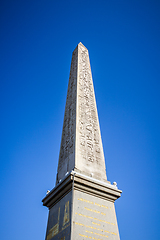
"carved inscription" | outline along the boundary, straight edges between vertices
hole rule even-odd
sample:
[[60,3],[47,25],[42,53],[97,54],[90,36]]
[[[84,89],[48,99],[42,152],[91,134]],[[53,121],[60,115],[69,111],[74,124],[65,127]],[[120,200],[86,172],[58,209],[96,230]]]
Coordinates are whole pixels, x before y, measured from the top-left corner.
[[115,225],[115,224],[101,219],[90,216],[84,214],[78,213],[77,212],[74,214],[78,214],[80,216],[84,217],[95,220],[105,223],[113,225]]
[[[59,206],[58,210],[58,217],[57,222],[54,226],[50,228],[47,236],[46,240],[51,240],[53,237],[62,232],[68,227],[70,226],[70,207],[69,202],[68,200],[65,204],[64,212],[63,217],[63,225],[61,219],[60,220],[60,215],[61,209]],[[61,238],[61,239],[65,240],[65,236]],[[61,226],[63,227],[60,227]]]
[[[107,238],[111,240],[119,240],[118,230],[115,217],[114,214],[114,205],[108,201],[102,200],[92,196],[88,194],[82,194],[80,195],[77,191],[77,200],[74,218],[75,220],[75,231],[79,233],[81,237],[86,236],[83,238],[88,238],[92,239],[95,238],[103,240]],[[80,239],[78,238],[78,240],[82,240]]]
[[69,223],[70,218],[69,217],[69,201],[67,201],[65,205],[64,215],[63,222],[63,227],[68,223]]
[[85,236],[85,238],[89,238],[95,240],[101,240],[103,239],[98,239],[94,237],[89,237],[88,235],[80,234],[78,235],[84,238]]
[[48,235],[47,236],[47,240],[49,240],[59,233],[59,219],[60,213],[60,209],[59,207],[58,214],[58,220],[56,224],[50,229]]
[[96,104],[94,95],[94,91],[91,72],[89,60],[88,52],[83,46],[79,48],[78,56],[79,60],[79,64],[78,62],[79,69],[78,74],[79,72],[79,79],[78,86],[79,90],[78,101],[78,117],[79,121],[78,124],[80,137],[80,153],[82,158],[90,162],[96,162],[99,166],[100,162],[100,159],[103,159],[103,154],[101,150],[100,140],[101,138],[99,130],[98,119],[97,113],[96,110]]
[[111,211],[111,207],[106,206],[101,204],[99,204],[95,202],[90,201],[82,198],[78,198],[79,201],[87,202],[87,203],[96,205],[97,206],[103,208],[110,209]]

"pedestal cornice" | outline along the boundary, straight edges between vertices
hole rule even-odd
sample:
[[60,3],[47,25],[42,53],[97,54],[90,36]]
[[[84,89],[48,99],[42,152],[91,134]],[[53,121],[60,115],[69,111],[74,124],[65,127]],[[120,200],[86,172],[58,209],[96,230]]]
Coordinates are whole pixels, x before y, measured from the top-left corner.
[[47,206],[49,209],[63,197],[70,191],[73,189],[88,193],[90,194],[109,201],[113,202],[121,196],[122,191],[120,190],[115,186],[109,183],[103,182],[98,180],[91,177],[88,177],[82,174],[78,173],[74,171],[71,171],[64,179],[50,191],[42,201],[44,206]]

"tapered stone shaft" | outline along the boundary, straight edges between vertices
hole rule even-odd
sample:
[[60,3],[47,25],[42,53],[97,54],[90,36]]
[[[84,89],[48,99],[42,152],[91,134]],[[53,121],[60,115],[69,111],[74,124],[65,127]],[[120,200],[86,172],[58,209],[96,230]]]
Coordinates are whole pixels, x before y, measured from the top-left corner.
[[107,180],[106,173],[104,156],[101,137],[98,117],[96,104],[91,70],[88,51],[85,46],[80,42],[72,54],[72,59],[70,73],[65,112],[64,119],[61,143],[57,175],[57,183],[64,178],[65,174],[69,171],[74,170],[88,176],[91,176],[96,179],[103,180]]

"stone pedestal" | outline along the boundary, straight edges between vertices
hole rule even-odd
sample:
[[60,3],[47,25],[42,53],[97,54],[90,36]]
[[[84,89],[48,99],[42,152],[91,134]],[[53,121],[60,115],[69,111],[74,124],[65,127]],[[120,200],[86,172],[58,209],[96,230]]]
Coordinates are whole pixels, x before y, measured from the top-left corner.
[[48,226],[47,224],[46,240],[83,240],[87,239],[102,240],[106,239],[111,240],[120,240],[119,235],[116,216],[115,212],[114,201],[121,196],[121,190],[117,189],[117,187],[108,183],[100,181],[91,177],[88,177],[75,171],[71,171],[48,195],[42,200],[44,206],[47,206],[49,209]]

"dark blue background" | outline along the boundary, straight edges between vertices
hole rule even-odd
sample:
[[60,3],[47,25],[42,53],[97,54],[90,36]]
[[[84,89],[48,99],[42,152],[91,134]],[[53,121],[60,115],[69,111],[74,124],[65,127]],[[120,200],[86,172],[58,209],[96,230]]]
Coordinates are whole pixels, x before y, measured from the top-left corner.
[[0,12],[0,23],[1,33],[0,44],[1,48],[0,67],[0,84],[1,110],[0,127],[1,145],[0,188],[1,197],[0,232],[0,239],[6,239],[24,240],[33,239],[44,240],[46,228],[48,210],[42,206],[41,200],[45,195],[46,191],[53,188],[55,182],[66,96],[72,51],[80,41],[88,48],[90,56],[104,149],[106,161],[108,178],[111,182],[116,181],[119,188],[123,190],[122,196],[116,203],[117,215],[121,239],[126,240],[160,240],[160,206],[159,202],[160,196],[159,186],[160,152],[159,148],[160,142],[160,51],[160,2],[156,0],[103,0],[95,1],[83,0],[79,1],[31,0],[24,1],[16,0],[1,1]]

